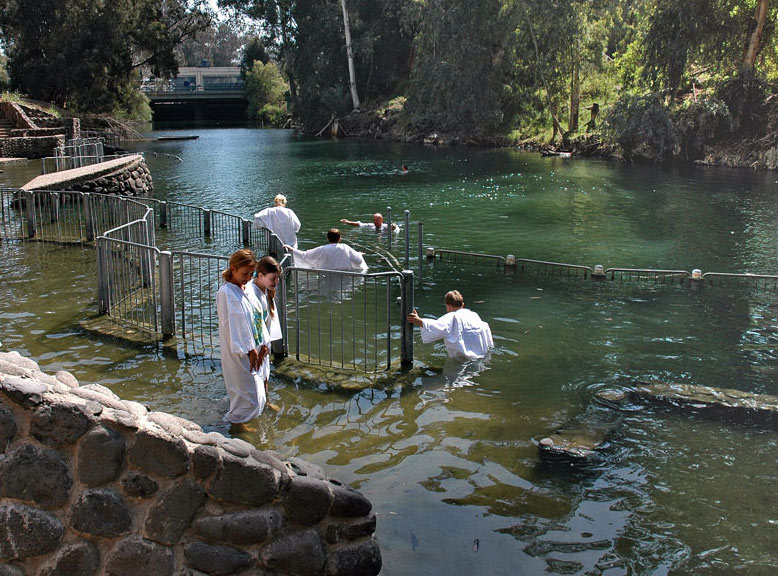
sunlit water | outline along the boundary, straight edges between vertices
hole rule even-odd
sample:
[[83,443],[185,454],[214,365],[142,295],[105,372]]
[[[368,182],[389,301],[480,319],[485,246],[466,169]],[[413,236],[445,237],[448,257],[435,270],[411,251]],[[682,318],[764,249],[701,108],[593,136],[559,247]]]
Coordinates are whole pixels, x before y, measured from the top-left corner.
[[[425,267],[416,301],[422,314],[441,315],[443,293],[455,287],[492,327],[498,347],[482,369],[466,371],[446,359],[444,348],[416,343],[416,356],[428,370],[413,383],[349,392],[273,377],[271,387],[282,412],[262,415],[259,433],[244,437],[255,444],[320,464],[327,474],[357,486],[374,503],[385,574],[603,574],[774,574],[778,568],[778,437],[774,431],[649,409],[625,411],[612,433],[604,462],[586,471],[542,465],[535,443],[573,418],[601,412],[591,399],[600,388],[626,386],[635,378],[695,383],[778,395],[778,306],[775,293],[518,277],[483,268],[437,263]],[[299,139],[289,132],[240,129],[201,129],[198,140],[132,143],[145,153],[154,178],[155,197],[200,205],[249,217],[282,191],[303,222],[301,244],[305,249],[323,242],[323,232],[344,217],[364,220],[391,205],[395,220],[407,209],[413,222],[424,222],[424,245],[578,264],[729,272],[778,273],[778,175],[710,168],[672,171],[574,159],[543,158],[518,151],[427,147],[368,142]],[[227,432],[220,421],[227,404],[218,360],[162,354],[156,347],[130,348],[80,331],[77,321],[96,312],[93,249],[3,241],[0,245],[0,315],[3,350],[17,350],[36,359],[45,371],[70,370],[82,383],[101,382],[125,398],[192,419],[208,429]],[[37,174],[38,163],[4,167],[1,186],[18,186]],[[344,240],[368,245],[374,238],[349,228]]]

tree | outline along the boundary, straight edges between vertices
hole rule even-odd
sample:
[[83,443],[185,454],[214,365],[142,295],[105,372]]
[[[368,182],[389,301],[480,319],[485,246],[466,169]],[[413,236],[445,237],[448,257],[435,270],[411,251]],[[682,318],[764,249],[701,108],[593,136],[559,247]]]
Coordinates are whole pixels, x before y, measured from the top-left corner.
[[279,125],[283,123],[286,113],[286,109],[284,97],[288,87],[281,74],[275,64],[271,62],[264,64],[258,59],[246,76],[246,92],[249,103],[247,115],[251,119],[274,125]]
[[257,36],[253,36],[244,46],[241,55],[240,67],[242,75],[246,76],[253,67],[255,62],[259,61],[266,65],[269,62],[270,58],[261,39]]
[[340,0],[343,14],[344,30],[345,39],[349,73],[349,86],[354,110],[358,110],[360,107],[360,101],[357,91],[354,67],[354,63],[349,22],[348,13],[345,0]]
[[501,0],[429,0],[424,9],[415,44],[415,59],[408,94],[406,109],[420,129],[425,130],[433,128],[458,134],[468,138],[480,139],[492,135],[510,116],[510,73],[513,60],[511,37],[515,27],[510,14],[503,11]]
[[213,22],[210,26],[192,36],[184,41],[179,48],[180,56],[179,63],[183,66],[199,66],[204,59],[212,66],[234,66],[238,64],[243,46],[246,41],[242,24],[237,20],[228,19],[217,23]]
[[0,29],[8,59],[12,86],[33,98],[50,101],[83,112],[109,112],[132,109],[135,99],[133,92],[139,84],[139,68],[149,67],[155,76],[163,77],[175,74],[177,66],[174,50],[184,39],[211,23],[205,0],[196,0],[191,6],[184,0],[118,0],[111,2],[98,2],[91,0],[0,0]]

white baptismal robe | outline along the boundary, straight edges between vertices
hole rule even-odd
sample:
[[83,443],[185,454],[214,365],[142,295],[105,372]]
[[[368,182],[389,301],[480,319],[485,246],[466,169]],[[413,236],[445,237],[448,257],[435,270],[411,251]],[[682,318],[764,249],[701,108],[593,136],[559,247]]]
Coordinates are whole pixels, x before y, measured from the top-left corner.
[[254,228],[266,228],[277,235],[283,243],[297,248],[297,238],[296,234],[300,230],[301,224],[297,216],[291,209],[281,206],[277,206],[264,209],[254,215]]
[[362,254],[349,246],[339,242],[337,243],[331,243],[305,251],[293,250],[295,265],[300,267],[330,270],[334,270],[366,272],[368,267]]
[[261,414],[266,402],[264,380],[258,372],[252,372],[250,365],[249,352],[256,348],[255,327],[255,313],[260,309],[260,304],[250,287],[245,290],[230,282],[226,282],[220,288],[217,294],[217,311],[219,323],[219,334],[222,370],[230,403],[230,408],[224,419],[232,423],[241,423],[252,419]]
[[427,319],[422,319],[421,335],[423,343],[428,343],[443,339],[448,353],[452,358],[473,360],[484,357],[490,348],[494,346],[492,334],[489,325],[481,319],[477,313],[465,308],[461,308],[446,314],[435,320]]
[[[252,289],[261,306],[263,317],[267,331],[266,334],[268,341],[263,343],[270,347],[270,342],[277,340],[282,338],[282,331],[277,309],[273,315],[270,314],[267,295],[253,281],[246,287]],[[270,352],[265,357],[261,366],[258,372],[263,381],[268,381],[270,374]]]

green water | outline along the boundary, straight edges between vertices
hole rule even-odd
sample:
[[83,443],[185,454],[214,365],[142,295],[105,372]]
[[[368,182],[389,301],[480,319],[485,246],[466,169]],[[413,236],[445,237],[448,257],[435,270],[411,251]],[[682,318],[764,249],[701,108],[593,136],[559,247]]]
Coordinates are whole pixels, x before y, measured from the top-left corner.
[[[348,393],[273,377],[271,387],[282,412],[261,416],[259,432],[244,439],[319,464],[330,475],[357,486],[374,502],[385,574],[605,574],[774,574],[778,568],[778,470],[776,433],[747,425],[712,421],[649,409],[622,412],[601,464],[584,471],[542,465],[534,443],[577,416],[599,414],[591,399],[601,388],[625,386],[635,378],[675,381],[778,394],[778,303],[775,293],[508,276],[487,268],[437,262],[425,266],[416,299],[421,314],[443,314],[442,295],[458,287],[469,305],[491,324],[497,348],[482,370],[460,373],[441,347],[416,343],[416,357],[428,369],[412,383]],[[300,243],[305,249],[323,242],[323,232],[344,217],[364,220],[391,205],[395,220],[409,209],[412,222],[424,222],[424,245],[578,264],[729,272],[778,273],[778,175],[770,173],[703,168],[670,171],[575,159],[545,158],[513,150],[442,149],[375,142],[305,140],[286,132],[243,129],[196,129],[199,140],[132,143],[147,155],[157,198],[202,205],[248,217],[283,192],[303,222]],[[126,398],[194,420],[208,429],[225,431],[220,421],[227,405],[217,360],[161,354],[157,348],[132,349],[83,333],[76,322],[95,311],[94,254],[91,249],[4,241],[0,246],[0,314],[2,347],[33,356],[47,372],[67,368],[83,383],[101,382]],[[18,186],[36,174],[38,163],[5,167],[0,186]],[[370,245],[374,237],[349,228],[343,240]]]

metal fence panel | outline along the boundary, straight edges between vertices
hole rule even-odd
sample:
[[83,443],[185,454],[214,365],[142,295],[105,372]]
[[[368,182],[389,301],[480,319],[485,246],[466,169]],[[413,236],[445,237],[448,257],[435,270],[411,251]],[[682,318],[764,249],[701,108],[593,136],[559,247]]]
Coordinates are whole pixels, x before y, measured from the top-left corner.
[[23,191],[16,189],[10,189],[2,188],[0,191],[0,229],[3,239],[20,239],[25,237],[25,225],[24,202]]

